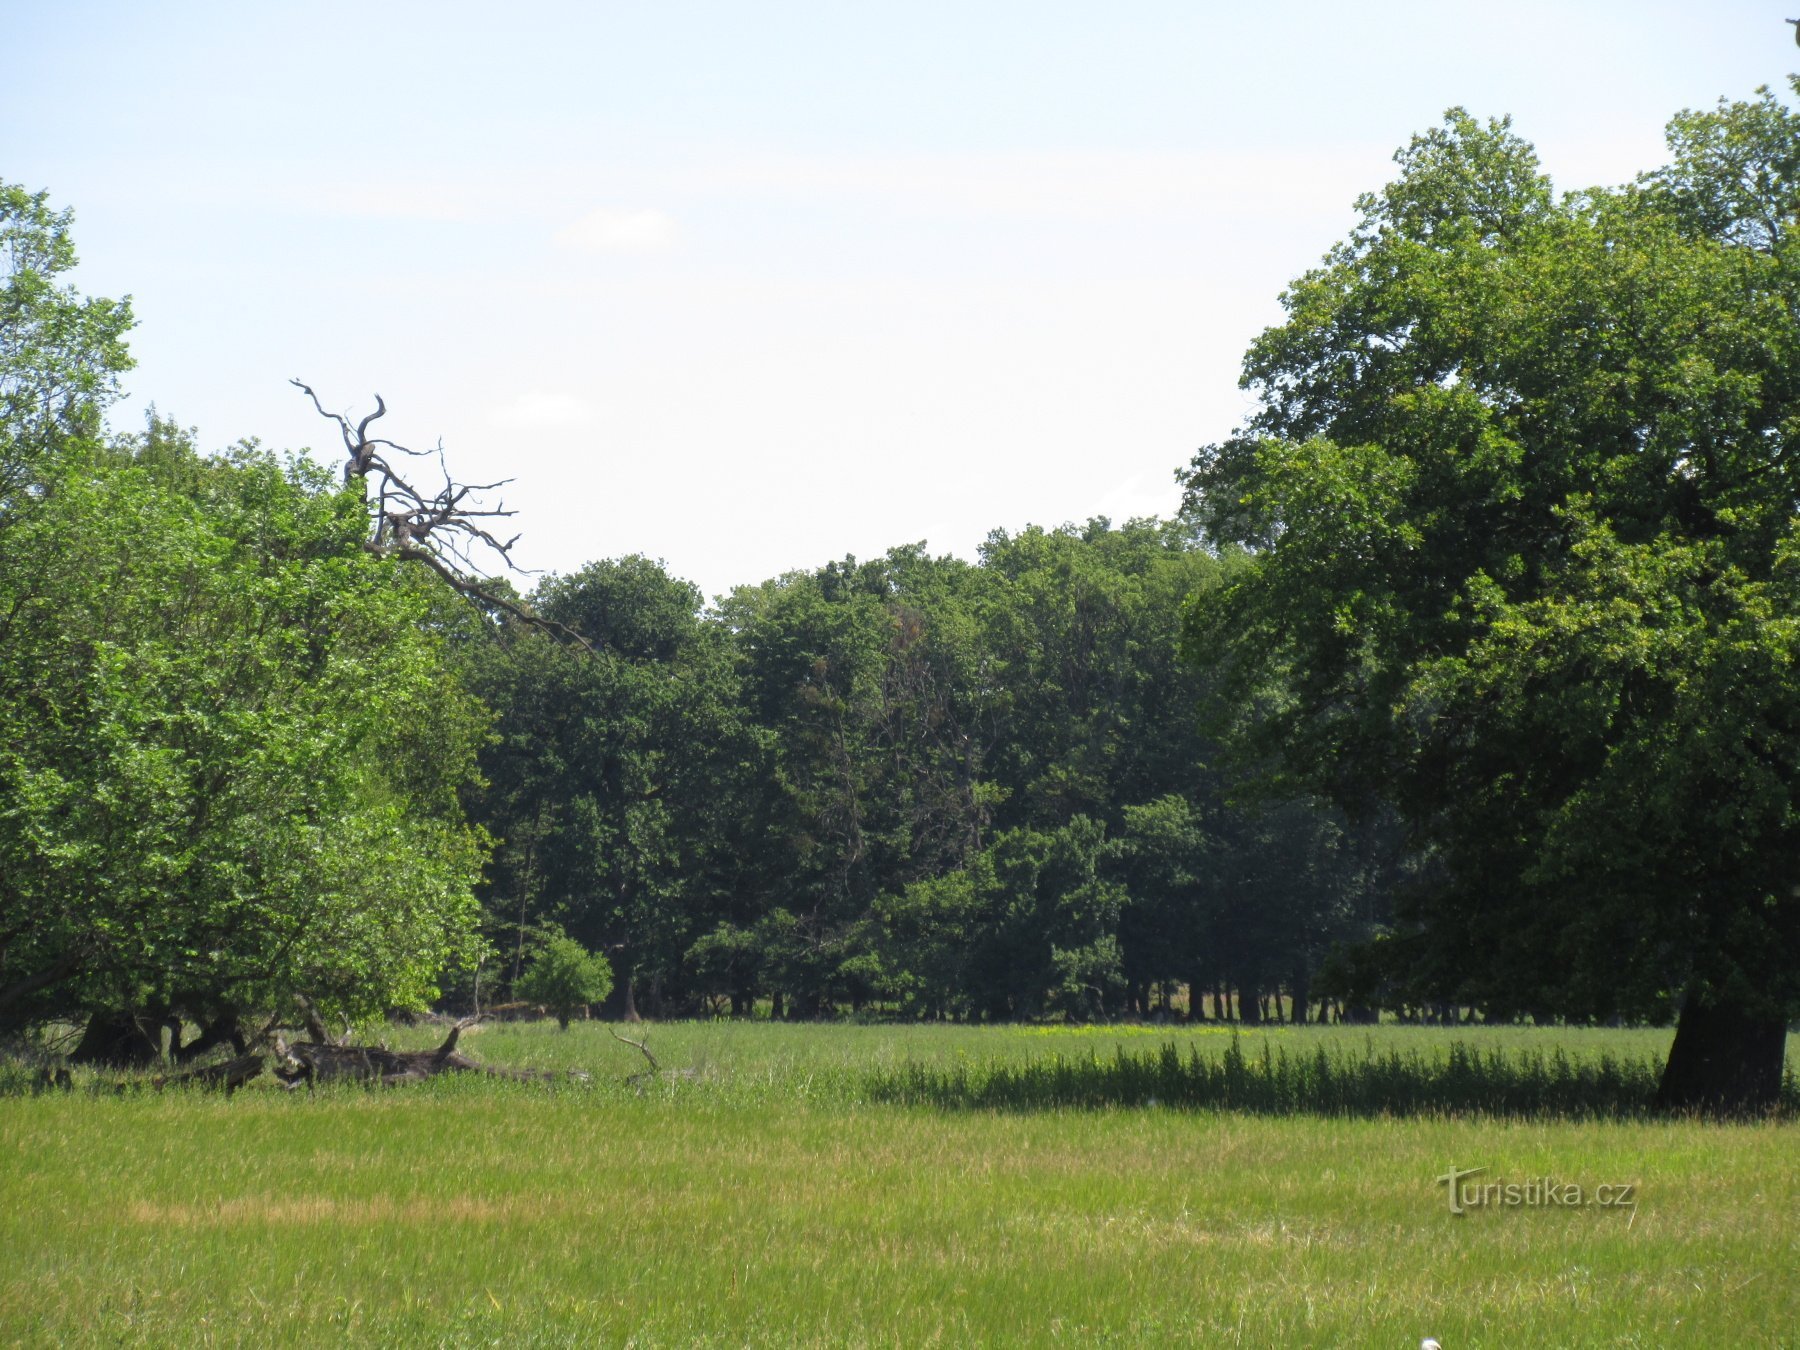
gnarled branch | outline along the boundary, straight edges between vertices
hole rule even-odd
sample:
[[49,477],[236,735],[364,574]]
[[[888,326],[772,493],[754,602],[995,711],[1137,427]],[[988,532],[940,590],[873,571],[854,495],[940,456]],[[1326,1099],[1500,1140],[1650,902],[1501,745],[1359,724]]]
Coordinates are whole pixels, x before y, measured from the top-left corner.
[[[371,528],[363,547],[374,554],[423,563],[466,599],[589,651],[594,648],[577,629],[546,618],[502,593],[480,574],[471,552],[486,547],[514,571],[520,571],[510,555],[520,536],[501,539],[485,523],[517,514],[500,503],[489,507],[480,495],[505,487],[512,479],[482,484],[459,484],[448,472],[441,443],[432,451],[420,451],[368,434],[370,425],[387,412],[384,400],[376,393],[374,410],[353,425],[346,415],[328,411],[310,386],[296,378],[290,382],[308,397],[319,414],[337,425],[348,455],[343,471],[345,485],[361,480]],[[434,490],[422,490],[387,457],[386,452],[418,458],[435,455],[443,483]]]

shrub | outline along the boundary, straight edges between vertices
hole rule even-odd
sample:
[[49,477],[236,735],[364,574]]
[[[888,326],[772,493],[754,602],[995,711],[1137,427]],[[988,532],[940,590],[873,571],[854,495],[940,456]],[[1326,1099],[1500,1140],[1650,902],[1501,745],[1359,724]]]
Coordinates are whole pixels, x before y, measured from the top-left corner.
[[515,993],[523,999],[544,1005],[556,1016],[561,1027],[566,1031],[576,1010],[588,1004],[603,1000],[612,990],[613,977],[610,965],[602,955],[590,953],[571,937],[556,935],[546,940],[518,982]]

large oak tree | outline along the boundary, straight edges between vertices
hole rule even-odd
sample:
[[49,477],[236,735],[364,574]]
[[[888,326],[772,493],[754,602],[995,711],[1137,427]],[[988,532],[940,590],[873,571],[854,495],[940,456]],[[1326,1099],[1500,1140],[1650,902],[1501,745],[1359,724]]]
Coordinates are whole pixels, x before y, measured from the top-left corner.
[[[440,971],[469,953],[483,840],[464,822],[457,789],[471,777],[486,715],[450,678],[437,613],[444,591],[426,571],[367,547],[368,506],[361,490],[304,461],[283,463],[251,446],[203,458],[172,425],[153,419],[142,437],[103,440],[100,417],[125,366],[126,306],[81,297],[61,277],[74,263],[65,214],[50,212],[43,199],[0,184],[0,232],[7,270],[0,278],[0,1028],[64,1018],[88,1022],[80,1054],[119,1061],[153,1057],[166,1027],[187,1052],[239,1034],[239,1012],[287,1008],[303,992],[326,1011],[358,1016],[429,999]],[[207,1030],[184,1042],[185,1022]]]
[[1779,1089],[1786,1024],[1800,1006],[1800,546],[1800,262],[1793,229],[1800,198],[1800,118],[1765,90],[1753,100],[1680,116],[1670,125],[1671,165],[1625,188],[1555,196],[1531,149],[1501,122],[1482,124],[1458,110],[1399,154],[1397,180],[1359,201],[1360,225],[1282,296],[1288,317],[1251,346],[1243,378],[1261,404],[1238,436],[1200,452],[1189,475],[1190,508],[1215,541],[1249,547],[1255,563],[1203,598],[1193,615],[1191,648],[1230,677],[1242,737],[1349,804],[1384,795],[1400,807],[1437,880],[1410,896],[1411,931],[1397,944],[1414,982],[1501,1014],[1680,1017],[1661,1096],[1670,1107],[1767,1103]]

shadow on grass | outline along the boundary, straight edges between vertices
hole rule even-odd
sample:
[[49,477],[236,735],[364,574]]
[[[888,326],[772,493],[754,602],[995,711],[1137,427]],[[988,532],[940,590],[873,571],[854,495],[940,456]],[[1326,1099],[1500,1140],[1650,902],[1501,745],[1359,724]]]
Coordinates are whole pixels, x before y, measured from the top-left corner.
[[[1235,1036],[1221,1055],[1204,1055],[1194,1046],[1184,1056],[1173,1042],[1141,1052],[1119,1047],[1113,1057],[1053,1055],[1029,1061],[946,1066],[913,1062],[876,1073],[868,1082],[869,1095],[878,1102],[943,1108],[1018,1111],[1153,1106],[1227,1110],[1270,1115],[1435,1116],[1473,1115],[1562,1119],[1642,1118],[1651,1116],[1662,1065],[1661,1059],[1602,1056],[1590,1061],[1572,1061],[1562,1052],[1480,1050],[1456,1041],[1440,1054],[1337,1050],[1291,1055],[1264,1042],[1258,1055],[1246,1057]],[[1800,1082],[1788,1071],[1775,1115],[1791,1119],[1800,1114]]]

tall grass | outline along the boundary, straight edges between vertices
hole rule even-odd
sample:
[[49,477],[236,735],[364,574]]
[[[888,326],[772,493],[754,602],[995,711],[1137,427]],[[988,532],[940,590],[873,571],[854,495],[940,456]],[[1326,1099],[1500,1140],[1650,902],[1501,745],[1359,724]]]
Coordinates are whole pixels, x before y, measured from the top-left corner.
[[[1649,1114],[1669,1043],[1667,1030],[1372,1027],[1368,1028],[1265,1028],[1105,1026],[1057,1027],[864,1026],[695,1022],[639,1027],[633,1038],[648,1036],[669,1078],[645,1080],[645,1060],[593,1022],[562,1033],[547,1025],[509,1024],[464,1033],[470,1055],[491,1065],[540,1070],[550,1081],[524,1084],[460,1075],[402,1089],[409,1096],[565,1096],[596,1104],[647,1097],[701,1106],[884,1106],[1025,1111],[1158,1105],[1264,1115],[1387,1116],[1471,1115],[1528,1119],[1634,1119]],[[76,1070],[76,1096],[150,1092],[150,1075]],[[36,1056],[0,1054],[0,1098],[41,1092]],[[390,1028],[372,1034],[403,1050],[439,1042],[440,1028]],[[1800,1117],[1800,1057],[1790,1059],[1776,1116]],[[299,1097],[368,1092],[364,1085],[338,1083]],[[267,1075],[246,1090],[253,1096],[284,1095]]]
[[[873,1072],[868,1089],[873,1100],[898,1104],[1012,1110],[1160,1105],[1278,1115],[1300,1114],[1406,1116],[1466,1113],[1508,1117],[1582,1119],[1643,1116],[1651,1110],[1662,1068],[1660,1058],[1601,1054],[1595,1059],[1572,1059],[1562,1050],[1481,1049],[1457,1040],[1435,1051],[1381,1049],[1368,1040],[1359,1054],[1341,1045],[1316,1044],[1310,1053],[1294,1053],[1265,1039],[1251,1056],[1235,1036],[1220,1055],[1208,1055],[1191,1042],[1185,1055],[1173,1041],[1143,1052],[1118,1045],[1111,1056],[1054,1053],[1025,1061],[1000,1059],[949,1064],[912,1061]],[[1800,1080],[1787,1071],[1780,1110],[1785,1114],[1800,1112]]]

